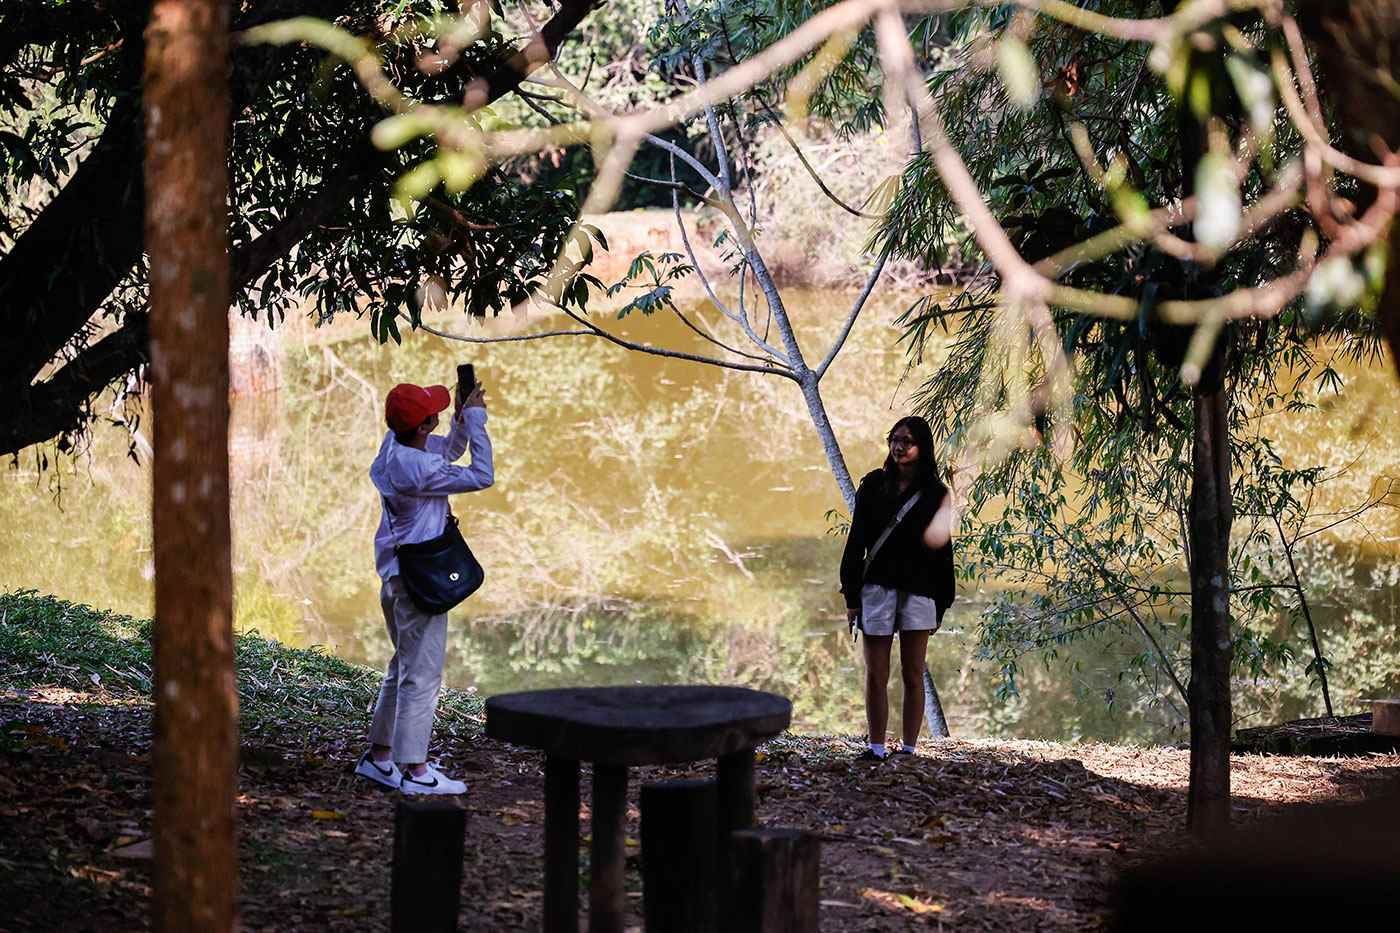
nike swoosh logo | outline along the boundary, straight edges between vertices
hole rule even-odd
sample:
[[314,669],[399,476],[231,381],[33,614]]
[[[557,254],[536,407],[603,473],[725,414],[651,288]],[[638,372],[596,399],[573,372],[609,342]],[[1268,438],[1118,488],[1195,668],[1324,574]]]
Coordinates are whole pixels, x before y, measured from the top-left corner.
[[379,773],[385,776],[389,776],[392,774],[393,770],[392,766],[388,768],[380,768],[378,764],[371,759],[369,762]]
[[438,786],[438,781],[435,776],[431,781],[432,782],[418,780],[418,779],[410,777],[404,778],[410,783],[411,783],[427,787],[434,787]]

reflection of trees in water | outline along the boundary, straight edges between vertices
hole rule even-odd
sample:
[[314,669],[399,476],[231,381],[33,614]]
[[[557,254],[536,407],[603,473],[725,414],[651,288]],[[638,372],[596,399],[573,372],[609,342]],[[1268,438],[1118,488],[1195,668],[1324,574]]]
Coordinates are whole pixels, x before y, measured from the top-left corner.
[[[449,678],[485,691],[578,682],[695,681],[745,683],[790,695],[800,727],[849,733],[861,730],[859,649],[846,637],[835,573],[841,540],[823,535],[834,494],[799,401],[762,379],[711,374],[670,363],[641,365],[599,343],[493,347],[477,363],[489,388],[499,485],[453,504],[488,572],[487,588],[452,617]],[[360,340],[288,355],[282,392],[236,403],[234,423],[251,454],[235,467],[236,623],[295,645],[324,643],[349,658],[380,666],[388,657],[370,548],[379,508],[366,472],[383,433],[380,391],[397,382],[450,380],[455,349],[412,339],[390,350]],[[7,472],[0,487],[0,514],[15,546],[0,557],[0,584],[30,586],[137,615],[150,614],[148,582],[139,575],[149,547],[147,472],[131,464],[114,432],[98,432],[92,457],[65,485],[61,511],[28,474]],[[1070,666],[1025,667],[1020,698],[1005,704],[993,694],[994,673],[972,658],[979,595],[967,588],[930,649],[930,664],[956,733],[1175,740],[1168,713],[1153,704],[1154,694],[1118,680],[1142,646],[1127,638],[1065,649]],[[1377,522],[1368,534],[1329,534],[1306,539],[1298,554],[1333,670],[1334,700],[1344,713],[1362,696],[1400,689],[1397,525]],[[879,311],[854,332],[852,349],[827,373],[831,411],[856,473],[878,465],[883,432],[902,410],[887,408],[904,366]],[[1349,462],[1364,453],[1369,470],[1400,475],[1400,450],[1369,442],[1377,426],[1400,421],[1400,410],[1361,375],[1326,411],[1277,421],[1280,454]],[[1299,659],[1258,683],[1239,683],[1240,709],[1258,721],[1314,713],[1318,699]],[[1340,509],[1369,487],[1358,470],[1318,505]],[[800,327],[825,327],[836,297],[813,291]],[[898,727],[898,680],[892,680],[893,729]],[[743,573],[723,551],[745,555]]]

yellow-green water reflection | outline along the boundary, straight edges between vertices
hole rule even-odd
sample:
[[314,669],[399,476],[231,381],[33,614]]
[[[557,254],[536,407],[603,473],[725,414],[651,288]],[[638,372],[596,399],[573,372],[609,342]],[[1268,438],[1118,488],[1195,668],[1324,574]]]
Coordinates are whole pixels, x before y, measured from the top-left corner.
[[[790,695],[800,727],[862,732],[859,652],[847,639],[835,572],[841,542],[827,533],[826,511],[842,504],[795,387],[785,380],[624,353],[600,341],[573,338],[473,348],[422,335],[383,349],[362,336],[330,344],[299,332],[286,336],[283,391],[236,402],[233,432],[236,623],[295,645],[317,644],[352,660],[380,666],[387,658],[370,545],[379,505],[365,473],[380,441],[382,393],[398,381],[449,382],[458,358],[472,360],[487,385],[498,478],[494,489],[456,499],[455,509],[488,574],[485,588],[453,617],[448,679],[486,693],[561,684],[702,681],[751,684]],[[38,474],[23,463],[0,478],[0,518],[10,534],[0,565],[2,588],[30,587],[139,616],[151,613],[148,469],[129,460],[121,432],[100,429],[91,455],[61,473]],[[971,660],[979,594],[964,592],[932,646],[929,659],[955,731],[1050,738],[1173,739],[1172,716],[1117,675],[1138,644],[1110,640],[1076,648],[1075,666],[1027,669],[1021,698],[1007,705],[994,698],[994,678]],[[1394,522],[1366,536],[1319,539],[1316,601],[1337,671],[1334,692],[1345,700],[1397,685]],[[907,374],[891,321],[904,305],[895,299],[868,312],[822,386],[853,475],[875,467],[883,456],[881,438],[921,374]],[[1400,416],[1384,371],[1361,374],[1355,388],[1322,412],[1279,423],[1282,445],[1338,462]],[[1241,712],[1259,719],[1313,713],[1318,702],[1299,665],[1270,684],[1241,685]],[[846,307],[845,295],[810,291],[792,296],[795,313],[808,337],[833,331]],[[670,320],[625,321],[632,335],[699,350],[693,335]],[[1357,488],[1395,465],[1395,452],[1373,453]]]

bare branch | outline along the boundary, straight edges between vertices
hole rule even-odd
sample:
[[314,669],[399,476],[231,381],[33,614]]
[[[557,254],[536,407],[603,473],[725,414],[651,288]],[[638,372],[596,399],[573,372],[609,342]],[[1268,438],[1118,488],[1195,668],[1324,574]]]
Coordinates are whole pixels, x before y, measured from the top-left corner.
[[[732,187],[732,174],[725,143],[713,102],[704,105],[704,112],[709,132],[713,142],[719,171],[720,190],[722,195],[728,195]],[[692,52],[691,61],[697,83],[702,85],[707,81],[705,65],[698,52]],[[686,0],[669,0],[680,13],[689,16],[690,11]]]
[[567,315],[588,329],[594,335],[626,349],[668,358],[686,360],[733,370],[772,374],[795,380],[796,376],[790,369],[773,364],[757,365],[731,362],[691,353],[650,346],[625,339],[606,331],[569,309],[561,309]]
[[523,342],[562,336],[597,336],[592,330],[556,330],[524,334],[481,337],[458,334],[440,330],[424,322],[420,322],[417,328],[441,338],[467,343],[480,344]]
[[788,143],[809,175],[829,200],[852,215],[866,219],[879,220],[884,215],[870,214],[850,206],[830,189],[810,162],[795,139],[789,134],[780,117],[767,102],[760,98],[760,103],[773,119],[773,125]]
[[[723,315],[739,324],[749,340],[770,356],[784,365],[788,365],[788,359],[783,353],[758,336],[752,327],[746,313],[742,310],[737,314],[729,309],[719,298],[708,277],[701,267],[690,240],[680,209],[678,197],[673,190],[673,209],[678,229],[681,235],[683,246],[692,265],[710,301]],[[673,157],[671,166],[673,177],[675,169]]]
[[[820,380],[841,350],[866,302],[872,292],[882,273],[889,255],[889,251],[886,247],[881,252],[861,291],[855,300],[842,328],[825,357],[815,370],[816,378]],[[922,138],[918,109],[912,101],[907,101],[911,119],[911,132],[914,156],[922,152]]]
[[[561,309],[566,314],[583,325],[585,329],[546,331],[515,335],[489,336],[472,336],[444,331],[424,322],[419,324],[418,328],[443,339],[474,344],[489,344],[526,342],[556,337],[596,337],[637,352],[707,364],[723,368],[766,373],[792,377],[789,372],[771,365],[755,366],[706,357],[700,355],[642,344],[626,340],[608,332],[567,309]],[[740,353],[755,359],[761,358]]]
[[641,138],[646,142],[669,153],[674,157],[682,160],[701,176],[714,190],[721,193],[721,197],[727,196],[728,190],[720,178],[716,177],[704,164],[682,148],[661,137],[651,134],[646,134]]
[[822,361],[814,370],[817,379],[820,380],[841,350],[867,300],[873,291],[885,267],[889,255],[888,250],[882,250],[875,264],[868,275],[861,291],[855,299],[842,327]]

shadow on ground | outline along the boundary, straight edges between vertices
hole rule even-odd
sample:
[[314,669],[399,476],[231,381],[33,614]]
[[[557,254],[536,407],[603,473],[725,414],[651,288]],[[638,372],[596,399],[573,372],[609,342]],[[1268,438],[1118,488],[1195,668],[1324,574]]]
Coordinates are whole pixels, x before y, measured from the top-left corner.
[[[764,746],[757,771],[759,821],[809,830],[823,837],[823,928],[829,930],[902,930],[949,923],[973,929],[1081,929],[1106,923],[1114,883],[1124,869],[1183,850],[1187,753],[1168,749],[1019,742],[947,742],[927,745],[919,756],[868,766],[848,761],[857,746],[842,739],[784,736]],[[54,686],[0,694],[0,866],[9,930],[109,931],[146,928],[151,866],[141,841],[150,837],[149,708],[143,701]],[[394,794],[381,794],[349,773],[361,745],[357,729],[266,734],[243,751],[239,802],[242,924],[247,930],[361,930],[386,926]],[[542,875],[542,758],[463,729],[447,737],[440,751],[448,766],[471,781],[461,929],[477,930],[538,929]],[[1400,758],[1297,759],[1237,757],[1235,817],[1245,824],[1308,802],[1363,800],[1400,778]],[[646,769],[634,771],[629,829],[628,891],[640,924],[636,784],[663,776],[704,774],[706,770]],[[586,893],[587,845],[581,857]]]

